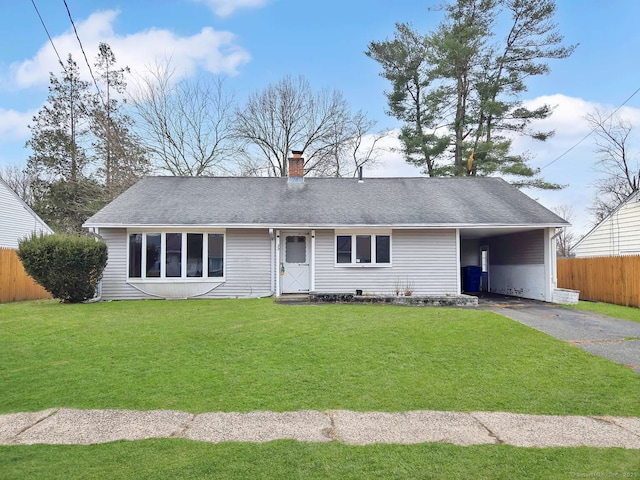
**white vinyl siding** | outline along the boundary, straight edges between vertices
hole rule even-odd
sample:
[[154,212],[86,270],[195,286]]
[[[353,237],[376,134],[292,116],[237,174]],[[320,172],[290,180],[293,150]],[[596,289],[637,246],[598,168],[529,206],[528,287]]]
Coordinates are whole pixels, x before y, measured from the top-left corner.
[[0,180],[0,247],[18,249],[18,241],[34,233],[52,233],[51,229],[7,186],[4,182]]
[[501,294],[541,300],[545,300],[547,276],[545,264],[545,239],[544,230],[536,230],[488,238],[489,254],[489,279],[491,292]]
[[[335,230],[316,230],[316,247],[315,292],[342,293],[354,292],[358,289],[365,293],[392,294],[396,285],[409,283],[413,288],[413,295],[438,295],[458,293],[456,265],[457,261],[456,234],[455,230],[395,230],[391,232],[391,252],[392,266],[385,264],[380,266],[370,265],[346,268],[335,263],[336,251]],[[363,229],[363,234],[369,233]]]
[[635,254],[640,254],[640,204],[637,195],[629,200],[610,216],[604,220],[591,231],[576,246],[573,251],[576,257],[611,256]]
[[126,229],[106,229],[100,229],[100,235],[108,245],[109,255],[102,282],[102,296],[103,300],[118,299],[173,298],[184,298],[194,296],[206,298],[252,297],[269,295],[271,282],[270,271],[270,238],[268,230],[228,229],[225,233],[226,248],[225,269],[225,282],[218,282],[215,277],[203,278],[201,282],[179,280],[175,282],[165,279],[162,283],[152,282],[149,286],[139,279],[127,279],[127,244],[128,238]]

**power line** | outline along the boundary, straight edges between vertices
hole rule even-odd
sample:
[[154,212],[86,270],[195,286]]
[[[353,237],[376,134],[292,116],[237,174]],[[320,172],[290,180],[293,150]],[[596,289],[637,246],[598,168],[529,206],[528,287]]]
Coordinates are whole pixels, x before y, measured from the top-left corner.
[[91,66],[77,31],[75,23],[73,19],[69,8],[66,0],[63,0],[65,6],[76,37],[83,55],[93,82],[97,90],[98,96],[102,104],[106,107],[104,100],[103,100],[101,92],[95,77],[92,70]]
[[65,67],[57,50],[51,36],[41,15],[35,3],[35,0],[31,0],[31,2],[37,14],[46,33],[61,66],[65,71]]
[[[598,128],[598,126],[596,126],[577,142],[563,153],[539,169],[542,170],[548,167],[556,162],[566,155],[579,145],[585,140],[593,134]],[[614,115],[630,100],[640,91],[640,86],[621,104],[609,115],[603,121],[603,123],[610,119]]]

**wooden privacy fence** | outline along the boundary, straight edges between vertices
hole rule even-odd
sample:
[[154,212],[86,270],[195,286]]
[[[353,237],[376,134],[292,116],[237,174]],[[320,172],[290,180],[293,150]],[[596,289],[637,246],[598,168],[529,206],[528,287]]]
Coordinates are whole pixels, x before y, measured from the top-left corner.
[[576,290],[580,290],[580,299],[600,301],[619,305],[640,307],[640,255],[638,256],[624,256],[558,259],[557,266],[558,287]]
[[51,298],[51,295],[33,280],[24,270],[15,250],[4,248],[0,248],[0,303],[37,299]]

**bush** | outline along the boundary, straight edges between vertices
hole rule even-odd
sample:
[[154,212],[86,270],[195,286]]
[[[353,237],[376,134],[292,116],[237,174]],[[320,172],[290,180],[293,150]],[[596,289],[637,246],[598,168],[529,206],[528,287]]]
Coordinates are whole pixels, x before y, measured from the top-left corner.
[[56,235],[34,235],[19,242],[18,255],[27,273],[56,298],[66,303],[77,303],[93,298],[107,261],[107,247],[105,243],[88,236],[54,234]]

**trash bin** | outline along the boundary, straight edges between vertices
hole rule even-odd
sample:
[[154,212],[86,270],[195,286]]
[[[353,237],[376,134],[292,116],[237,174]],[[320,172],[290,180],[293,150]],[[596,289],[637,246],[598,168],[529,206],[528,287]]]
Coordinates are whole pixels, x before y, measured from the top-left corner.
[[482,268],[479,266],[467,266],[463,268],[463,290],[466,292],[480,292],[480,284],[482,272]]

